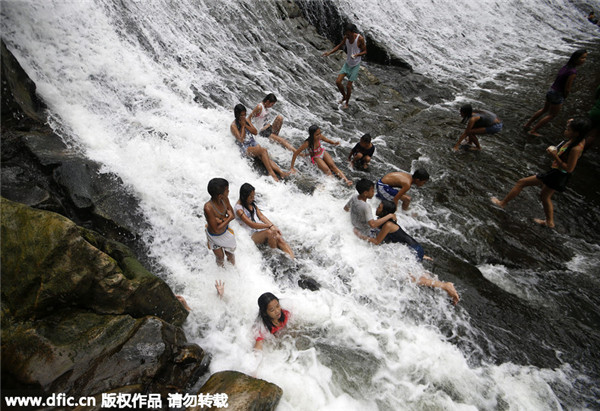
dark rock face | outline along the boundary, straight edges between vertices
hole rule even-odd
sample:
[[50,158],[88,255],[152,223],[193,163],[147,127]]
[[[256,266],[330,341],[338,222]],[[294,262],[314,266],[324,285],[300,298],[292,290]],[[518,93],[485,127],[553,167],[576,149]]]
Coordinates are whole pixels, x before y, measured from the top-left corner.
[[[258,379],[253,378],[239,372],[233,371],[224,371],[213,374],[205,384],[200,389],[198,394],[227,394],[227,410],[234,411],[259,410],[264,411],[275,410],[281,398],[283,391],[277,385]],[[209,410],[215,410],[220,408],[214,407],[203,407],[197,406],[189,409],[190,411]]]
[[[302,12],[305,18],[314,26],[320,34],[326,37],[335,44],[339,44],[343,37],[343,32],[345,24],[352,23],[350,18],[341,14],[333,2],[309,0],[296,0],[296,4]],[[382,45],[364,32],[368,53],[364,60],[374,63],[396,66],[408,71],[412,73],[412,68],[409,63],[391,53]]]
[[26,386],[38,389],[45,393],[60,392],[80,396],[94,396],[105,392],[135,387],[136,392],[166,393],[185,389],[207,370],[208,358],[199,346],[188,343],[180,327],[188,313],[165,283],[145,270],[125,245],[104,238],[91,230],[83,229],[64,217],[51,212],[38,210],[0,198],[2,210],[2,290],[2,357],[3,389]]
[[113,174],[100,172],[101,165],[86,158],[69,146],[45,124],[46,117],[44,105],[35,93],[35,86],[4,44],[2,43],[2,185],[2,195],[9,200],[18,201],[31,206],[59,213],[71,219],[77,224],[92,228],[114,239],[131,243],[145,227],[145,221],[138,212],[138,200],[127,191],[119,177]]
[[146,270],[129,248],[117,240],[133,241],[145,224],[138,212],[137,199],[125,190],[118,176],[100,172],[100,165],[87,159],[71,148],[45,124],[44,104],[35,94],[35,86],[2,42],[2,146],[1,251],[2,394],[39,395],[62,393],[74,396],[99,396],[104,392],[157,393],[182,392],[192,386],[208,368],[209,358],[199,346],[187,342],[181,326],[188,314],[166,283]]

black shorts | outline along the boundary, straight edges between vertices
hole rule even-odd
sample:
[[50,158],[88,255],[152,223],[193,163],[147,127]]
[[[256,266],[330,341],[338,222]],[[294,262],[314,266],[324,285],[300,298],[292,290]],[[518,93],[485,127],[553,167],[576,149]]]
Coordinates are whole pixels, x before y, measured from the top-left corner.
[[552,169],[546,172],[537,174],[536,177],[541,180],[543,184],[557,191],[561,192],[565,191],[566,186],[570,178],[571,174],[563,172],[558,169]]
[[270,137],[270,136],[272,133],[272,125],[269,125],[268,127],[261,131],[259,132],[260,136],[265,137]]

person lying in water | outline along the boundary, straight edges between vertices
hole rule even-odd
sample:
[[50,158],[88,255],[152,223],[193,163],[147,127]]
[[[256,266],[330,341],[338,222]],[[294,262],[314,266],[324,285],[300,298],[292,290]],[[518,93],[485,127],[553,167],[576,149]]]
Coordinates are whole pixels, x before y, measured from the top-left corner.
[[285,328],[291,315],[289,311],[281,308],[278,298],[270,292],[266,292],[259,297],[258,300],[259,312],[256,327],[256,333],[254,349],[262,351],[264,339],[269,335],[273,335],[282,329]]
[[[430,260],[430,257],[425,256],[422,246],[415,240],[403,231],[401,227],[393,219],[389,219],[383,226],[375,238],[365,236],[355,229],[355,234],[360,238],[376,245],[383,243],[399,243],[407,245],[415,250],[418,260],[421,261],[425,258]],[[416,280],[410,273],[410,278],[418,284],[434,288],[439,288],[447,292],[455,305],[459,302],[460,298],[452,282],[445,282],[433,279],[430,273],[426,272]],[[391,214],[395,214],[397,207],[394,202],[387,200],[382,200],[376,211],[377,218],[382,219]]]
[[277,182],[279,181],[278,175],[282,178],[287,177],[290,173],[283,172],[279,166],[270,158],[268,151],[257,143],[254,138],[257,133],[256,129],[251,123],[246,120],[246,106],[239,104],[234,107],[234,116],[235,118],[230,127],[230,131],[235,138],[241,152],[248,157],[255,157],[261,160],[270,176]]
[[255,203],[255,189],[250,183],[244,183],[240,189],[240,196],[239,200],[235,206],[235,212],[240,222],[240,224],[250,230],[252,240],[257,244],[262,244],[266,243],[272,248],[278,248],[294,259],[294,254],[291,248],[284,239],[282,233],[279,228],[272,223],[261,211]]

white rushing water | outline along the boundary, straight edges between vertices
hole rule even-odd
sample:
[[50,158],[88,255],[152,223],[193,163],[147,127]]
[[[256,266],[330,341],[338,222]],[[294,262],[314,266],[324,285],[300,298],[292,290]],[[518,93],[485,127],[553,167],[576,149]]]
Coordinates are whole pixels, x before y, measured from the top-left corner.
[[[321,100],[334,98],[333,76],[324,79],[313,70],[326,64],[319,51],[298,37],[284,38],[281,29],[267,29],[278,23],[276,2],[240,1],[154,1],[2,2],[2,37],[37,85],[53,116],[53,126],[71,143],[118,175],[140,199],[142,210],[152,229],[144,235],[153,257],[165,267],[168,285],[185,297],[193,310],[185,326],[187,336],[213,355],[211,373],[232,368],[275,383],[284,390],[279,410],[458,409],[560,409],[553,385],[569,386],[569,367],[553,370],[511,364],[491,365],[481,360],[467,313],[452,306],[443,292],[420,288],[409,282],[409,274],[423,271],[405,246],[372,247],[354,236],[343,206],[354,191],[314,171],[306,161],[299,160],[300,178],[319,183],[313,194],[304,193],[293,183],[274,184],[270,178],[259,174],[241,157],[229,130],[233,107],[240,99],[251,109],[265,93],[273,91],[282,97],[275,107],[286,119],[282,133],[298,147],[311,123],[321,123],[324,135],[343,140],[340,150],[329,148],[341,160],[351,145],[347,135],[335,134],[336,124],[323,119],[330,107]],[[530,59],[548,60],[570,48],[557,37],[586,38],[581,15],[569,2],[500,1],[434,1],[430,2],[339,0],[340,8],[351,11],[361,29],[371,32],[423,74],[462,85],[495,77],[497,70],[509,71]],[[281,274],[278,279],[272,267],[289,264],[278,252],[261,252],[235,222],[237,266],[219,269],[206,245],[202,207],[207,200],[206,183],[217,175],[230,181],[230,201],[237,202],[240,185],[248,181],[256,187],[259,207],[283,232],[296,254],[300,272],[322,283],[319,292],[304,291]],[[257,315],[257,297],[271,290],[294,315],[286,336],[267,344],[263,354],[253,353],[251,327]],[[414,195],[414,215],[399,215],[403,226],[436,225],[420,202],[418,190]],[[287,169],[292,156],[281,147],[259,138],[283,167]],[[213,285],[217,278],[226,282],[226,299],[218,299]],[[458,350],[458,341],[466,341],[472,352]],[[530,27],[544,15],[545,23]],[[268,52],[276,49],[281,62]]]

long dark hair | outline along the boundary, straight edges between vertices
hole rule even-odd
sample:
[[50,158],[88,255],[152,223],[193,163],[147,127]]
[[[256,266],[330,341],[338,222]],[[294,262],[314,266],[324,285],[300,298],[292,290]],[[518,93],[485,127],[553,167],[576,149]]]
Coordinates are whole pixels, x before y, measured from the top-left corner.
[[[572,120],[568,126],[574,131],[578,133],[576,137],[572,141],[560,157],[567,159],[572,148],[576,147],[583,140],[584,140],[588,132],[591,128],[591,123],[589,119],[584,117],[577,117]],[[558,147],[562,146],[567,141],[563,141]]]
[[462,123],[466,123],[468,119],[472,116],[473,112],[473,109],[471,104],[464,104],[460,109],[460,114],[463,116]]
[[382,210],[379,216],[377,217],[384,217],[389,214],[393,214],[397,211],[397,207],[395,203],[394,202],[389,200],[383,199],[381,202],[382,206]]
[[316,125],[311,125],[308,130],[309,134],[309,136],[307,139],[311,153],[314,151],[314,136],[317,130],[319,130],[319,127]]
[[569,60],[566,65],[569,67],[575,67],[577,62],[581,56],[587,53],[587,49],[577,49],[571,56]]
[[240,202],[244,209],[248,210],[250,217],[253,222],[256,222],[254,218],[254,213],[250,209],[250,205],[256,211],[256,207],[255,202],[248,203],[248,199],[251,194],[256,189],[252,185],[248,183],[244,183],[240,188]]
[[[267,329],[271,332],[274,327],[275,327],[267,313],[267,307],[270,302],[274,300],[280,301],[276,296],[269,292],[265,292],[258,299],[259,312],[259,316]],[[285,321],[285,315],[282,309],[279,321],[281,322]]]
[[235,122],[238,129],[242,128],[241,127],[239,120],[241,113],[247,111],[246,107],[243,104],[239,103],[234,108],[234,112]]

